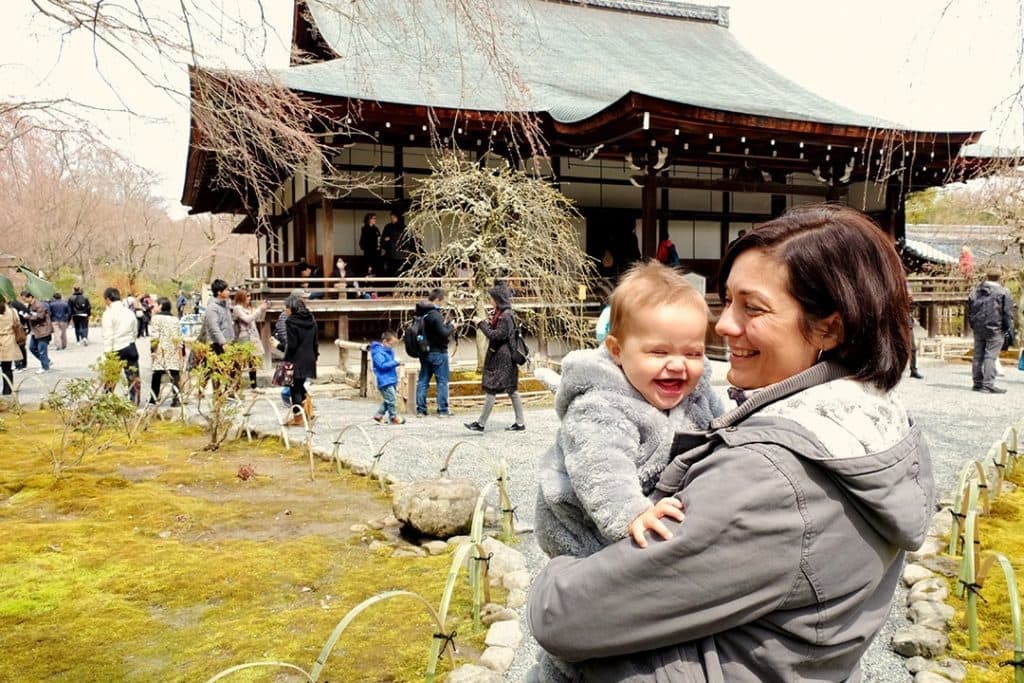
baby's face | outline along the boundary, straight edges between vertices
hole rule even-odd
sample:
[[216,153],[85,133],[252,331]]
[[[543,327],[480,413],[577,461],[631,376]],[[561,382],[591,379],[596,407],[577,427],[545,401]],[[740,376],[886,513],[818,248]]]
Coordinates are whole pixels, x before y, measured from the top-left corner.
[[693,390],[703,373],[707,317],[701,310],[689,304],[666,304],[638,311],[629,321],[627,332],[621,340],[609,334],[605,343],[613,360],[621,367],[628,381],[651,405],[663,410],[673,409]]

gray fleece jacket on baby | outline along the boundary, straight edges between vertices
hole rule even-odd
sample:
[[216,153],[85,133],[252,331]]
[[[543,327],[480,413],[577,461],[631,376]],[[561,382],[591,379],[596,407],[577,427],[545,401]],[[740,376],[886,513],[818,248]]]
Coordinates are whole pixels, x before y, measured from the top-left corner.
[[561,422],[555,445],[542,457],[535,517],[535,534],[540,547],[549,555],[587,556],[628,534],[628,524],[652,504],[648,497],[671,458],[673,438],[677,432],[706,429],[713,418],[724,412],[721,402],[710,387],[710,364],[705,365],[705,372],[693,392],[671,411],[664,411],[648,403],[626,378],[604,347],[569,353],[562,362],[563,374],[554,405]]

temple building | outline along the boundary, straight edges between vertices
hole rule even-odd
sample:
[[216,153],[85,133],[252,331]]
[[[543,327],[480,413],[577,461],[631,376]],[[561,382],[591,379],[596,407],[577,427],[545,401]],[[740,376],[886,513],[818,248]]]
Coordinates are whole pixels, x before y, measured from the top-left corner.
[[429,172],[437,147],[453,147],[480,163],[513,163],[549,178],[578,207],[580,242],[597,262],[621,260],[635,244],[644,256],[653,256],[661,235],[670,235],[686,268],[708,277],[710,290],[723,252],[740,231],[802,203],[830,200],[847,203],[868,212],[896,239],[905,238],[904,199],[908,192],[943,183],[959,162],[961,146],[976,141],[982,131],[920,131],[851,110],[816,95],[758,61],[729,31],[728,8],[665,0],[515,0],[479,4],[494,14],[481,19],[441,10],[450,5],[430,0],[295,0],[292,42],[299,57],[277,75],[288,88],[318,101],[337,116],[335,167],[380,176],[382,187],[333,196],[321,186],[319,168],[280,179],[273,214],[262,229],[242,195],[215,182],[216,153],[205,151],[194,125],[182,201],[194,212],[236,213],[243,216],[235,232],[257,233],[261,261],[272,264],[306,260],[329,272],[336,255],[355,256],[363,213],[407,208],[410,188]]

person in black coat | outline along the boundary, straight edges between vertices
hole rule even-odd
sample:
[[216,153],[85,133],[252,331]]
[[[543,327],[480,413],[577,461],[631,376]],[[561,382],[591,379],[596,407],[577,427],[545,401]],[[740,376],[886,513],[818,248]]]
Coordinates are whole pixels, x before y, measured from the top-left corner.
[[524,431],[525,427],[523,407],[518,391],[518,382],[519,370],[511,355],[510,343],[515,333],[515,323],[511,305],[512,293],[505,284],[499,283],[489,290],[493,305],[494,311],[489,321],[479,321],[477,325],[478,331],[488,338],[488,347],[484,362],[482,385],[485,395],[485,402],[480,416],[476,421],[464,424],[469,430],[483,432],[498,393],[507,393],[511,399],[516,421],[505,430],[510,431]]
[[390,214],[390,221],[383,229],[381,238],[382,264],[383,268],[382,275],[386,277],[394,277],[399,275],[404,259],[402,253],[405,229],[400,215],[393,210]]
[[359,247],[362,251],[366,261],[366,265],[373,267],[375,272],[382,272],[380,261],[381,235],[380,229],[377,226],[377,218],[375,213],[367,213],[364,217],[364,221],[361,229],[359,241]]
[[316,322],[301,297],[291,294],[285,300],[284,305],[287,316],[285,323],[286,342],[283,361],[292,362],[294,371],[291,387],[291,400],[293,413],[292,424],[302,425],[302,419],[296,407],[301,405],[310,419],[313,415],[312,404],[306,392],[305,381],[316,377],[316,363],[318,356],[318,331]]

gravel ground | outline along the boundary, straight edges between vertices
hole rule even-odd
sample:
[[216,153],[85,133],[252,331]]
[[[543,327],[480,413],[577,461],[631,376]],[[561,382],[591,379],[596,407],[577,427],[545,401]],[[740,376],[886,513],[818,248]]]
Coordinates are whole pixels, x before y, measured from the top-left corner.
[[[476,418],[476,412],[463,412],[451,418],[438,417],[410,418],[404,426],[380,426],[370,419],[376,403],[368,399],[330,398],[324,395],[332,385],[320,385],[313,390],[319,417],[314,424],[315,446],[329,451],[342,432],[339,447],[347,459],[369,465],[378,449],[386,445],[377,468],[401,481],[436,476],[444,457],[458,443],[450,468],[450,476],[470,478],[482,484],[492,479],[492,465],[504,457],[510,471],[510,495],[517,508],[518,528],[532,527],[536,467],[541,454],[552,442],[558,423],[551,407],[528,408],[526,414],[527,431],[512,433],[502,429],[512,423],[511,409],[499,403],[484,434],[469,432],[462,425]],[[1024,395],[1024,374],[1009,366],[996,382],[1010,391],[1003,396],[971,392],[970,366],[921,359],[922,380],[905,379],[896,391],[922,426],[931,448],[939,494],[950,491],[964,462],[985,456],[988,446],[1021,416],[1020,397]],[[902,606],[903,594],[898,594],[891,619],[863,659],[865,681],[910,681],[901,659],[889,650],[888,643],[894,630],[905,623]],[[86,348],[71,345],[68,350],[52,354],[58,371],[39,376],[41,384],[28,379],[24,388],[26,402],[38,399],[44,386],[52,386],[59,378],[83,374],[98,354],[99,344]],[[274,389],[264,391],[267,400],[260,400],[251,419],[253,425],[268,432],[277,431],[272,404],[281,405]],[[537,645],[527,636],[505,680],[518,681],[534,659]],[[523,533],[518,547],[526,556],[530,571],[535,574],[547,560],[529,533]],[[715,388],[724,395],[725,364],[715,363]],[[148,369],[148,344],[140,343],[144,380]],[[302,428],[293,428],[288,432],[294,441],[303,439]],[[15,383],[38,367],[32,358],[29,372],[16,375]]]

